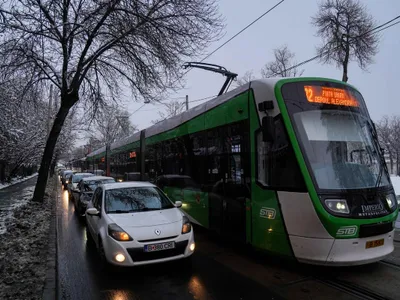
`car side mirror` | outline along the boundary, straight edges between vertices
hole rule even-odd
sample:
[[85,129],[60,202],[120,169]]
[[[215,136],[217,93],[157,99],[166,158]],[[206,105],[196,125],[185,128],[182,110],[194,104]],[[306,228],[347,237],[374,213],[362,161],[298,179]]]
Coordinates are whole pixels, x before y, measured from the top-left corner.
[[93,216],[99,216],[100,214],[100,212],[95,208],[89,208],[86,210],[86,214]]
[[275,125],[273,117],[270,116],[266,116],[262,118],[262,126],[261,126],[263,138],[263,142],[273,142],[275,137]]
[[175,207],[179,208],[182,207],[182,202],[180,201],[176,201],[175,203]]

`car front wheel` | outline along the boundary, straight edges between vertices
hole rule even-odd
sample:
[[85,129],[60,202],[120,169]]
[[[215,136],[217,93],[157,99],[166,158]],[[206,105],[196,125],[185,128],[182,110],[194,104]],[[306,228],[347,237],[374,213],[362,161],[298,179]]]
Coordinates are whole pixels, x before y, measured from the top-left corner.
[[100,266],[101,270],[103,270],[107,272],[111,272],[115,271],[115,268],[107,261],[104,248],[100,237],[99,236],[99,241],[98,252],[100,260]]

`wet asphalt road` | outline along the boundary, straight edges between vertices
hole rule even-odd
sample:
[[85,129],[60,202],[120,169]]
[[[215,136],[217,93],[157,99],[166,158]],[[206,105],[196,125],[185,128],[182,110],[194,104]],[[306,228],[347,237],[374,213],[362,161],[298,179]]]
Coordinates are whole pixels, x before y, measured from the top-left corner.
[[196,251],[192,259],[192,268],[188,267],[178,262],[174,262],[138,267],[120,272],[109,274],[100,271],[97,254],[94,250],[86,248],[86,240],[85,225],[75,216],[73,203],[68,198],[67,192],[62,190],[59,183],[60,192],[57,201],[58,269],[58,299],[111,299],[116,300],[141,299],[280,299],[264,286],[234,271],[213,259],[209,254],[209,249],[213,249],[213,245],[206,232],[195,232],[196,246]]

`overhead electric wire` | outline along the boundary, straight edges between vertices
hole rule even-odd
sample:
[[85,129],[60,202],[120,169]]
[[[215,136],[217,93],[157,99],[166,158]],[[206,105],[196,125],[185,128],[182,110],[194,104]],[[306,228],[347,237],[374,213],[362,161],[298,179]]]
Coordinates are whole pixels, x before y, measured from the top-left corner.
[[[231,41],[257,22],[273,10],[285,1],[286,0],[282,0],[276,4],[254,20],[226,41],[210,53],[205,56],[200,62],[204,62],[204,60],[205,60],[215,53]],[[181,78],[187,74],[193,68],[189,68],[186,72],[184,72],[180,78]]]
[[286,0],[282,0],[276,4],[261,15],[249,24],[242,29],[237,33],[225,42],[210,53],[199,62],[202,62],[208,58],[213,54],[223,47],[239,35],[254,24],[261,19],[266,15],[277,7],[285,1]]
[[210,96],[194,100],[189,101],[189,103],[197,102],[209,99],[216,97],[218,96],[216,95],[212,95],[214,96]]
[[133,112],[131,114],[130,113],[128,117],[130,117],[142,108],[147,104],[145,103]]
[[[210,53],[205,56],[200,62],[203,62],[208,58],[226,45],[246,30],[264,17],[269,13],[276,8],[286,0],[281,0],[258,17],[250,23],[243,28],[238,32]],[[180,76],[179,79],[174,82],[175,83],[185,76],[185,75],[189,73],[192,68],[190,68]],[[161,102],[161,104],[165,104],[163,103]]]
[[[375,34],[379,32],[389,28],[395,25],[400,23],[400,21],[394,23],[389,25],[387,25],[395,20],[400,18],[400,15],[378,26],[374,27],[374,28],[359,35],[355,37],[352,37],[351,40],[360,38],[365,35],[370,34]],[[274,76],[282,75],[284,73],[291,70],[313,61],[324,56],[330,52],[335,50],[341,47],[342,46],[338,46],[333,49],[323,51],[322,53],[304,61],[284,70],[284,71],[277,73],[274,74]],[[382,27],[385,26],[387,27]]]
[[400,21],[398,21],[394,23],[385,27],[380,29],[380,30],[375,31],[374,34],[378,33],[379,32],[389,28],[400,23]]

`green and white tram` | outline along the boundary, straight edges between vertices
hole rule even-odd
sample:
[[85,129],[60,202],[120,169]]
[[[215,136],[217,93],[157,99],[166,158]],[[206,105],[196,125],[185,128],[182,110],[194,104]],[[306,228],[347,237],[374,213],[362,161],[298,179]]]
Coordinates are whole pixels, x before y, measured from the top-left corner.
[[[183,113],[146,129],[144,138],[138,133],[124,140],[114,143],[109,151],[112,175],[139,171],[141,163],[144,170],[168,195],[174,201],[182,201],[184,210],[194,222],[228,237],[274,254],[293,258],[304,263],[339,266],[364,264],[380,260],[393,251],[394,225],[398,212],[397,203],[377,138],[375,127],[371,120],[362,96],[354,87],[339,81],[322,78],[278,78],[253,81]],[[93,167],[104,162],[105,148],[88,155]]]

